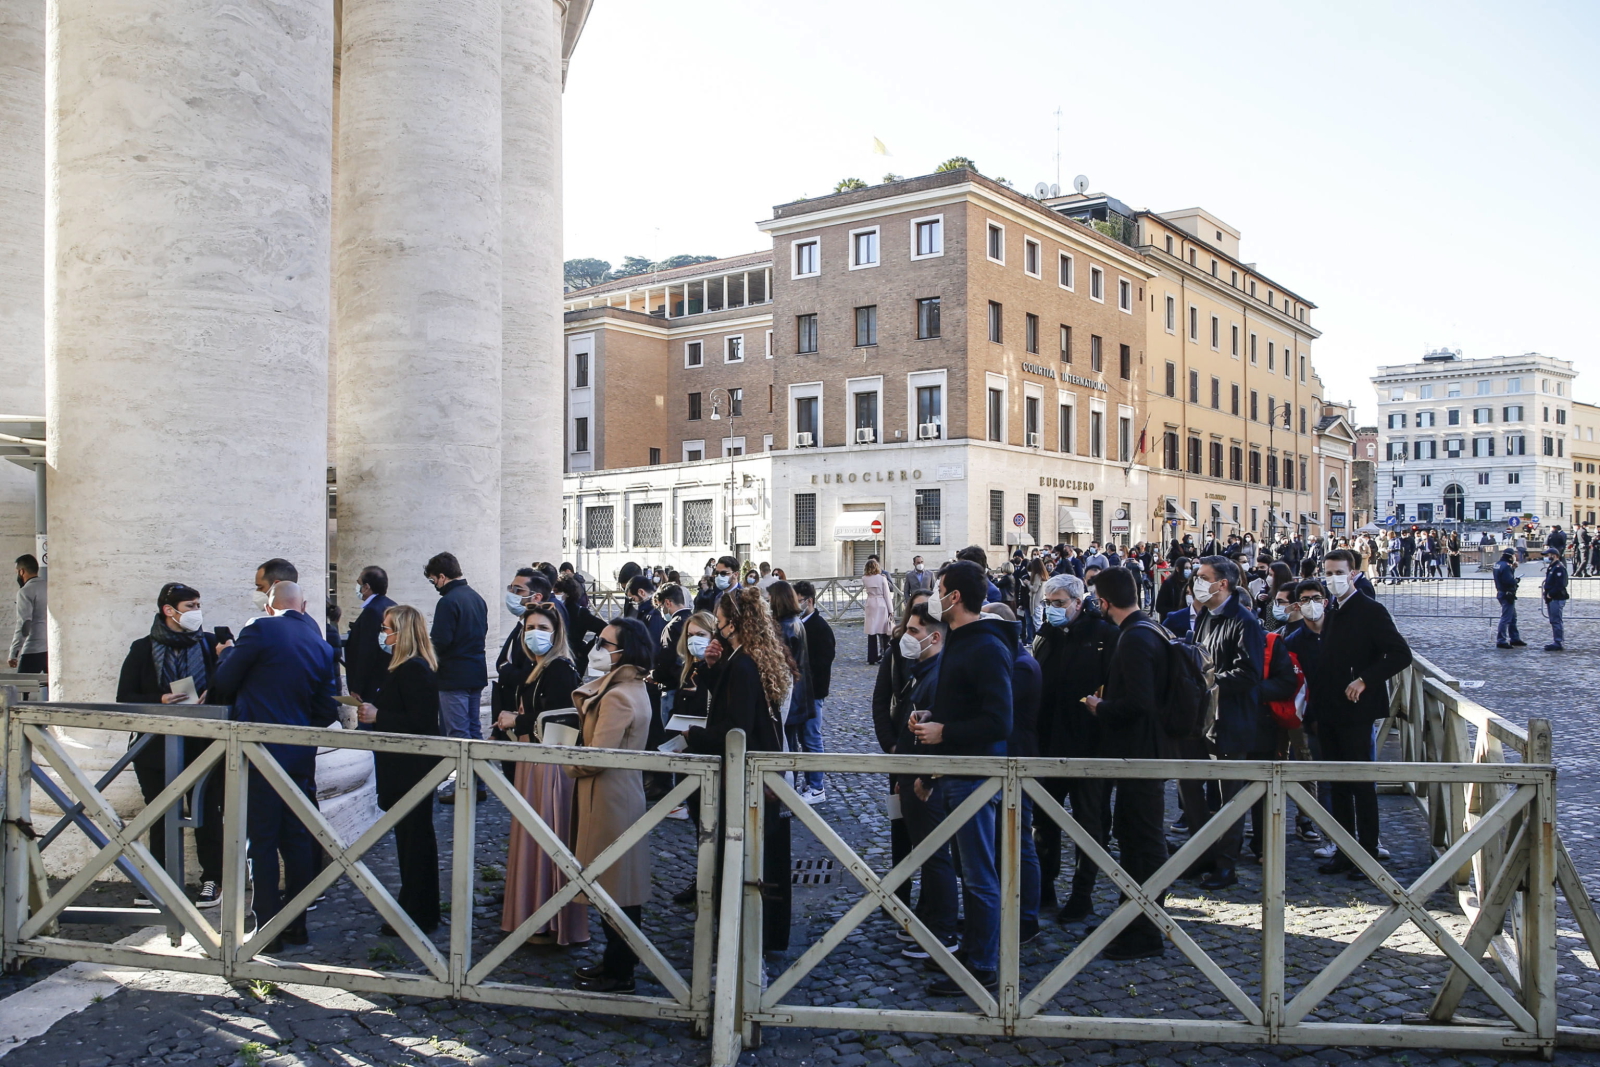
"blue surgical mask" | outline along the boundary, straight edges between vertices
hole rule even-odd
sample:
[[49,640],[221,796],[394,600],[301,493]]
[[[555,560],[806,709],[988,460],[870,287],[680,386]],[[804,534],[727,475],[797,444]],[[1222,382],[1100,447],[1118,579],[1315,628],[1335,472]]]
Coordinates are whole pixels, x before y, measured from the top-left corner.
[[703,659],[707,651],[710,641],[710,636],[701,634],[688,636],[686,643],[687,648],[691,655],[698,659]]
[[524,643],[530,653],[537,657],[542,656],[549,651],[553,643],[553,632],[537,629],[531,629],[524,632]]
[[1044,618],[1047,624],[1058,627],[1065,627],[1069,621],[1069,616],[1066,608],[1046,604],[1044,611]]
[[527,608],[523,605],[521,595],[507,590],[504,595],[504,600],[506,608],[513,616],[520,617],[526,614]]
[[1287,621],[1289,613],[1287,606],[1281,603],[1275,603],[1273,607],[1273,615],[1275,619],[1281,622]]
[[714,580],[715,586],[720,590],[725,590],[729,588],[732,583],[732,575],[725,573],[716,573]]
[[379,646],[385,654],[393,654],[394,646],[392,636],[381,631],[377,634]]

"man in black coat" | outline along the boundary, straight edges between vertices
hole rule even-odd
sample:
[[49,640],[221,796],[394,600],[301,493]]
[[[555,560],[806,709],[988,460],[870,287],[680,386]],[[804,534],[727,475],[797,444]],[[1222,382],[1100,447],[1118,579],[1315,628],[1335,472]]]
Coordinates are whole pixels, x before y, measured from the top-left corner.
[[[810,582],[801,580],[794,583],[794,591],[800,602],[803,628],[805,632],[811,691],[814,708],[812,716],[800,725],[802,745],[806,752],[822,752],[824,743],[822,735],[824,704],[830,690],[832,666],[836,655],[836,640],[830,625],[816,610],[814,585]],[[807,792],[815,795],[818,801],[825,798],[825,776],[822,771],[807,772]]]
[[[1105,572],[1096,588],[1111,620],[1121,633],[1107,671],[1104,699],[1091,695],[1083,701],[1099,726],[1097,757],[1151,760],[1162,756],[1160,711],[1168,685],[1168,639],[1137,607],[1138,591],[1131,575],[1118,569]],[[1165,781],[1128,778],[1114,781],[1115,803],[1110,820],[1124,870],[1142,884],[1167,860],[1162,824]],[[1163,955],[1165,942],[1159,928],[1142,914],[1112,940],[1102,955],[1115,961]]]
[[[1306,678],[1308,707],[1306,727],[1320,739],[1322,760],[1341,762],[1372,762],[1377,757],[1373,750],[1373,723],[1387,716],[1389,700],[1385,683],[1412,663],[1412,653],[1383,604],[1357,593],[1350,578],[1355,562],[1350,552],[1336,549],[1324,561],[1330,600],[1321,628],[1319,649],[1309,665],[1299,656]],[[1336,782],[1331,785],[1333,814],[1369,854],[1376,854],[1379,836],[1379,816],[1375,785],[1371,782]],[[1348,873],[1353,880],[1363,877],[1348,857],[1340,854],[1319,869],[1323,874]],[[1307,628],[1315,623],[1301,608]]]
[[382,649],[378,640],[385,611],[396,603],[387,596],[388,581],[385,569],[369,565],[360,572],[358,587],[361,609],[350,625],[345,650],[347,686],[351,696],[369,699],[379,688],[389,664],[389,654]]
[[664,721],[671,718],[684,663],[678,653],[678,643],[692,611],[685,605],[685,593],[681,586],[669,583],[661,586],[656,595],[660,613],[667,618],[659,637],[652,664],[651,681],[660,692],[660,718]]
[[[1098,721],[1084,706],[1083,699],[1104,685],[1120,631],[1099,613],[1086,607],[1087,593],[1082,580],[1070,575],[1059,575],[1046,582],[1042,590],[1044,622],[1032,647],[1044,681],[1038,728],[1040,754],[1049,758],[1090,758],[1098,747]],[[1070,796],[1070,809],[1075,820],[1104,845],[1109,842],[1109,830],[1102,818],[1110,784],[1100,779],[1044,779],[1041,784],[1060,803]],[[1041,906],[1056,905],[1055,883],[1061,871],[1062,832],[1052,818],[1035,820],[1035,836],[1041,872]],[[1064,923],[1080,922],[1092,913],[1092,892],[1098,870],[1079,850],[1073,875],[1071,894],[1057,917]]]
[[[437,681],[440,692],[441,736],[482,739],[480,697],[488,682],[486,658],[487,608],[484,599],[470,587],[455,556],[443,551],[428,561],[423,572],[441,596],[429,633],[438,659]],[[439,796],[441,803],[454,803],[454,778],[442,785]],[[486,788],[479,782],[479,801],[487,798]]]

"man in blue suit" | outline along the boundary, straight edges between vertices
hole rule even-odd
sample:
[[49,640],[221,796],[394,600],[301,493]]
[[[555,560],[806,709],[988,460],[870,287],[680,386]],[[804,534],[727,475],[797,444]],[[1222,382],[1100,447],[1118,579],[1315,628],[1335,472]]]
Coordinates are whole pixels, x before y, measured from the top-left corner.
[[[230,704],[234,721],[301,726],[326,726],[336,719],[336,658],[317,621],[306,615],[304,594],[295,582],[281,581],[271,586],[267,604],[268,613],[242,629],[235,645],[224,646],[211,687],[212,701]],[[268,781],[252,767],[248,785],[248,833],[255,888],[255,910],[259,924],[267,922],[282,908],[278,887],[281,854],[288,898],[300,893],[314,874],[315,843],[312,835]],[[267,750],[308,798],[315,798],[315,746],[270,744]],[[302,914],[267,947],[267,951],[281,951],[284,944],[305,944],[309,940]]]
[[385,570],[376,566],[367,566],[360,574],[358,588],[361,607],[360,615],[350,624],[345,651],[347,684],[350,694],[371,702],[387,673],[390,656],[378,643],[384,612],[396,604],[387,594],[388,580]]

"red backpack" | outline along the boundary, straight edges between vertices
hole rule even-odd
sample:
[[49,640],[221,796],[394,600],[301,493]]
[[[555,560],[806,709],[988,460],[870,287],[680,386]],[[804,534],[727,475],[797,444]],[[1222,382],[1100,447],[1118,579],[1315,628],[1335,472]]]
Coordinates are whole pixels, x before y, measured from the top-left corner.
[[[1285,647],[1282,652],[1288,658],[1296,679],[1296,687],[1293,695],[1290,699],[1278,701],[1268,701],[1267,705],[1276,724],[1283,729],[1293,730],[1302,728],[1306,705],[1306,682],[1296,656]],[[1272,660],[1279,634],[1270,632],[1266,636],[1266,647],[1264,659],[1264,678],[1270,677]]]

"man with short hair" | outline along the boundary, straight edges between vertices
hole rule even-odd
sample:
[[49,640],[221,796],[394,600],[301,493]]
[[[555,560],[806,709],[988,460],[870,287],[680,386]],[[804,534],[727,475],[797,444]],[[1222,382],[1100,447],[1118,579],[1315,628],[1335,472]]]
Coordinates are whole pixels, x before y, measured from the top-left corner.
[[987,553],[983,548],[977,545],[969,545],[957,551],[955,560],[972,562],[983,571],[986,586],[985,595],[985,603],[1001,601],[1001,594],[999,588],[988,576]]
[[[1042,675],[1042,695],[1038,725],[1040,755],[1057,759],[1093,758],[1098,746],[1098,720],[1088,711],[1083,699],[1104,687],[1120,632],[1092,605],[1083,581],[1072,574],[1061,574],[1048,579],[1043,588],[1043,621],[1032,647]],[[1103,779],[1049,778],[1040,783],[1059,803],[1069,800],[1074,819],[1103,846],[1110,838],[1103,817],[1110,783]],[[1055,883],[1062,866],[1062,831],[1054,819],[1038,819],[1034,829],[1041,871],[1041,906],[1056,905]],[[1098,871],[1093,862],[1078,848],[1069,896],[1056,918],[1063,923],[1081,922],[1093,913],[1092,893]]]
[[[1118,627],[1120,636],[1109,664],[1103,698],[1090,694],[1083,703],[1098,722],[1097,757],[1150,760],[1163,756],[1160,711],[1169,683],[1167,638],[1138,608],[1138,589],[1131,573],[1116,568],[1101,575],[1099,593],[1110,621]],[[1120,863],[1129,876],[1144,884],[1167,859],[1162,829],[1165,782],[1159,779],[1125,778],[1115,780],[1111,827],[1118,844]],[[1164,955],[1165,940],[1159,928],[1142,913],[1112,939],[1102,955],[1111,960],[1128,960]]]
[[[836,656],[836,639],[829,622],[816,611],[814,584],[810,581],[799,580],[792,584],[801,609],[801,621],[805,634],[814,714],[800,725],[801,750],[808,752],[825,752],[822,731],[824,704],[830,692],[832,667]],[[824,772],[810,770],[806,775],[806,797],[811,804],[819,803],[826,799]]]
[[15,628],[9,651],[8,666],[23,674],[43,674],[48,672],[47,635],[47,583],[36,557],[31,554],[23,554],[15,560],[17,583],[19,587],[16,599],[16,617]]
[[934,575],[927,570],[922,555],[913,556],[911,568],[906,572],[903,582],[904,595],[909,598],[912,593],[923,590],[932,590],[934,583]]
[[[280,581],[271,585],[265,606],[267,614],[241,630],[235,643],[221,647],[209,696],[212,703],[231,705],[231,717],[236,721],[297,726],[327,726],[337,718],[334,695],[337,690],[336,659],[317,622],[305,614],[305,598],[297,582]],[[265,923],[279,912],[282,899],[292,899],[306,886],[314,873],[316,849],[311,833],[264,776],[252,766],[248,784],[248,834],[255,889],[254,909],[258,922]],[[313,806],[315,802],[315,746],[274,744],[264,746]],[[305,944],[309,940],[303,914],[292,921],[265,951],[280,951],[284,944]],[[279,894],[279,856],[285,875],[284,897]]]
[[664,722],[671,717],[680,683],[683,664],[678,652],[678,643],[691,612],[685,604],[685,593],[681,586],[671,583],[660,586],[655,595],[660,613],[666,619],[658,638],[652,665],[651,680],[660,693],[660,719]]
[[[1220,760],[1271,760],[1275,741],[1259,698],[1264,669],[1265,633],[1240,584],[1240,568],[1225,556],[1200,558],[1193,594],[1201,613],[1195,625],[1195,641],[1211,655],[1218,692],[1217,715],[1209,738]],[[1201,877],[1201,888],[1215,891],[1238,883],[1236,869],[1243,838],[1244,821],[1242,816],[1225,830],[1206,856],[1212,869]],[[1221,800],[1225,804],[1247,784],[1238,780],[1221,781]],[[1197,829],[1201,823],[1189,820],[1190,827]]]
[[275,557],[266,561],[257,568],[254,579],[255,592],[252,597],[257,612],[265,612],[267,605],[269,592],[273,585],[279,582],[288,582],[299,583],[298,569],[289,561],[280,557]]
[[[456,558],[450,552],[439,552],[426,563],[423,573],[441,597],[429,633],[438,659],[437,680],[440,702],[441,735],[452,737],[482,739],[480,704],[482,691],[488,681],[486,660],[487,608],[484,599],[470,587]],[[453,805],[455,784],[453,777],[439,788],[439,802]],[[478,781],[478,800],[487,799],[486,787]]]
[[772,568],[770,563],[766,561],[762,561],[759,565],[759,569],[760,577],[756,585],[764,592],[770,588],[770,586],[781,579],[772,572]]
[[[989,583],[983,567],[973,560],[957,560],[940,569],[938,589],[928,602],[929,614],[950,625],[930,717],[912,726],[914,737],[933,754],[1003,756],[1012,727],[1012,669],[1015,628],[981,613]],[[992,797],[955,834],[963,865],[965,924],[962,940],[963,963],[985,989],[996,989],[999,943],[1000,887],[996,862],[998,799]],[[919,795],[926,795],[936,819],[940,822],[982,784],[983,778],[943,775],[931,781],[918,778]],[[929,986],[929,995],[952,996],[963,992],[953,978],[947,977]]]
[[1493,568],[1493,578],[1497,599],[1501,606],[1501,614],[1497,631],[1497,647],[1503,649],[1527,646],[1521,639],[1517,623],[1516,598],[1520,580],[1515,573],[1518,566],[1518,553],[1509,547],[1503,551],[1500,559]]
[[722,555],[715,560],[711,577],[713,584],[709,589],[703,590],[694,598],[694,612],[713,612],[717,601],[723,593],[738,586],[739,578],[739,560],[733,555]]
[[390,656],[379,643],[384,612],[396,603],[387,596],[388,581],[385,569],[375,566],[367,566],[359,573],[357,593],[361,610],[350,625],[345,648],[347,685],[351,696],[370,702],[386,677]]
[[658,641],[666,624],[665,620],[654,604],[655,582],[650,578],[641,574],[631,579],[627,584],[625,594],[632,607],[632,615],[645,624],[649,632],[652,642]]

